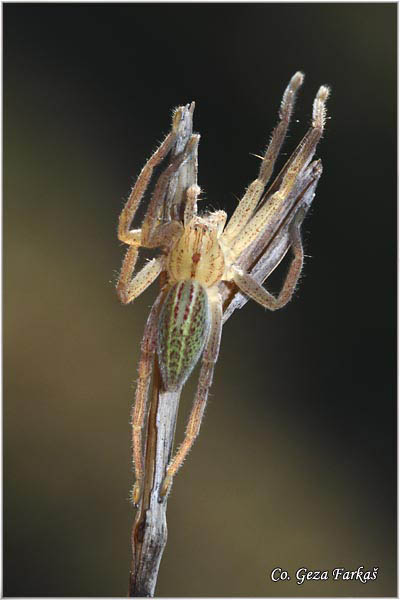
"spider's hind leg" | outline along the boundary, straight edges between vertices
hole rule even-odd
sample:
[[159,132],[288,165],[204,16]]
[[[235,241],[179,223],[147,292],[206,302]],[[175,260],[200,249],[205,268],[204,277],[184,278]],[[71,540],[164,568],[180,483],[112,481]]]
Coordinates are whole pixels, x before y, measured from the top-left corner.
[[136,481],[132,493],[132,500],[134,505],[137,506],[142,493],[144,474],[144,461],[142,435],[142,430],[146,419],[148,402],[149,386],[151,378],[154,357],[156,349],[158,316],[164,293],[160,292],[159,296],[154,304],[147,321],[141,345],[141,355],[138,370],[138,377],[136,391],[135,402],[132,413],[132,439],[133,459]]
[[160,502],[168,494],[172,484],[172,481],[176,473],[182,465],[192,447],[195,440],[198,435],[207,401],[209,389],[212,383],[214,367],[218,357],[219,351],[222,327],[222,301],[218,292],[215,297],[210,300],[211,320],[209,335],[203,354],[198,386],[195,398],[186,429],[185,438],[168,466],[164,480],[162,484],[159,496]]

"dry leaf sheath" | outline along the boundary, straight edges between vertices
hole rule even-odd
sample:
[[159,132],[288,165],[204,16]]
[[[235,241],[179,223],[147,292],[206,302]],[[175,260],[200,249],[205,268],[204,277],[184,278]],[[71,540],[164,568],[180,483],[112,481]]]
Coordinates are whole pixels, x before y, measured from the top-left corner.
[[[321,86],[314,100],[311,127],[271,186],[267,188],[277,158],[286,135],[297,92],[305,77],[298,71],[290,81],[283,95],[278,122],[262,160],[258,176],[249,186],[229,221],[223,210],[198,214],[197,205],[200,189],[197,184],[197,151],[200,135],[191,133],[194,104],[176,109],[173,115],[171,131],[143,168],[120,216],[118,232],[119,239],[128,245],[117,287],[119,298],[125,304],[130,303],[161,275],[160,291],[148,318],[142,342],[132,426],[133,458],[136,480],[132,495],[134,504],[140,507],[133,534],[134,560],[131,582],[131,595],[153,595],[160,558],[166,539],[165,505],[173,480],[198,435],[218,355],[223,324],[236,308],[240,307],[250,298],[269,310],[281,309],[292,297],[303,266],[303,251],[300,230],[305,215],[313,199],[322,168],[320,161],[311,162],[324,128],[329,88]],[[198,386],[183,442],[171,456],[178,401],[182,387],[199,360],[201,364]],[[291,248],[293,257],[280,293],[276,298],[261,285]],[[134,217],[156,167],[167,157],[167,166],[158,178],[140,229],[131,229]],[[134,274],[140,247],[160,249],[161,253]],[[149,390],[153,372],[152,398],[149,404]]]

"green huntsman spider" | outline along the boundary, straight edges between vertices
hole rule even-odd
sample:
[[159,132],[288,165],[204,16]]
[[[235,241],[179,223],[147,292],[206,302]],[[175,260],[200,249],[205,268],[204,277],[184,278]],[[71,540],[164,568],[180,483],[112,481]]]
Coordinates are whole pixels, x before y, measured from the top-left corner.
[[[164,388],[168,391],[180,390],[201,356],[201,367],[198,386],[183,442],[169,463],[159,494],[161,499],[168,494],[173,480],[198,435],[219,351],[223,318],[221,283],[226,282],[236,285],[241,292],[269,310],[276,310],[286,305],[293,295],[303,264],[303,252],[300,229],[305,213],[300,202],[312,182],[316,183],[322,171],[320,160],[310,163],[323,132],[326,116],[325,103],[329,94],[328,86],[320,86],[314,101],[311,127],[269,190],[265,191],[287,131],[297,91],[303,82],[304,75],[298,71],[291,79],[283,95],[278,122],[262,160],[258,176],[250,185],[228,223],[226,213],[222,210],[198,215],[196,207],[201,188],[192,184],[186,191],[186,202],[182,219],[171,218],[166,222],[161,222],[165,192],[171,179],[197,148],[200,136],[193,134],[182,152],[170,158],[170,162],[158,179],[141,228],[131,229],[133,219],[156,166],[169,154],[176,140],[182,108],[175,109],[171,131],[143,168],[133,188],[119,219],[118,238],[129,246],[122,267],[117,286],[118,297],[125,304],[132,302],[162,273],[165,282],[151,310],[144,333],[132,422],[133,455],[136,479],[132,495],[134,504],[138,504],[143,488],[144,466],[142,431],[148,410],[148,393],[154,357],[156,352]],[[293,258],[279,296],[275,297],[239,265],[246,254],[249,265],[256,260],[269,237],[274,236],[290,213],[288,235]],[[133,275],[140,247],[161,249],[160,255],[146,263],[143,268]]]

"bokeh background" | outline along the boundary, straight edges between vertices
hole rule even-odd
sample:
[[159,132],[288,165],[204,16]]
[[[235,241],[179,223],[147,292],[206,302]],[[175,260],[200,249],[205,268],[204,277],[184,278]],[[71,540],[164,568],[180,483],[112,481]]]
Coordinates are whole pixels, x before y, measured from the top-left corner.
[[[242,192],[258,171],[258,159],[276,121],[280,97],[291,75],[300,68],[307,74],[280,166],[309,126],[313,96],[322,82],[333,86],[326,132],[317,152],[325,164],[314,207],[303,228],[308,257],[299,289],[291,305],[273,315],[250,302],[226,323],[215,379],[201,435],[175,483],[168,509],[169,539],[159,573],[158,596],[392,596],[396,594],[395,335],[396,176],[396,4],[279,4],[4,4],[4,479],[4,596],[123,596],[127,595],[131,528],[134,514],[128,500],[131,484],[129,415],[143,326],[157,289],[153,286],[129,308],[119,305],[114,288],[124,249],[115,236],[118,216],[135,177],[169,127],[172,107],[196,100],[195,127],[202,135],[199,153],[199,182],[205,192],[204,207],[224,208],[231,214]],[[352,569],[380,567],[375,582],[295,582],[295,569]],[[183,394],[178,435],[180,439],[194,391],[195,374]],[[278,565],[289,572],[292,581],[272,583],[269,574]],[[277,292],[282,269],[268,285]]]

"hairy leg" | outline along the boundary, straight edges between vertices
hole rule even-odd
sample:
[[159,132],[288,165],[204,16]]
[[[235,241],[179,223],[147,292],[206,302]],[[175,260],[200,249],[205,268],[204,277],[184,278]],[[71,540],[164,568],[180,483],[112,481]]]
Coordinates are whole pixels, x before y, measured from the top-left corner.
[[141,356],[138,369],[138,376],[135,401],[132,413],[132,437],[133,459],[136,480],[132,494],[132,499],[135,506],[138,504],[141,495],[144,472],[144,459],[143,452],[142,431],[147,413],[149,384],[151,379],[153,362],[156,349],[157,332],[158,316],[164,293],[161,291],[153,306],[147,321],[141,345]]
[[147,212],[142,225],[142,245],[150,247],[155,245],[153,239],[160,224],[165,195],[169,182],[174,175],[195,150],[199,142],[200,136],[197,134],[193,134],[186,145],[183,151],[175,156],[169,165],[160,176],[155,187]]
[[258,178],[251,183],[231,218],[222,236],[222,240],[226,243],[232,242],[247,223],[252,216],[268,182],[272,174],[275,163],[278,156],[287,132],[294,105],[297,90],[302,84],[304,76],[301,72],[297,72],[291,79],[284,93],[281,104],[279,115],[280,121],[274,130],[269,144],[262,161],[259,173]]
[[181,119],[181,110],[178,109],[173,116],[172,125],[172,129],[160,146],[154,153],[143,168],[120,215],[118,231],[118,237],[123,242],[136,245],[138,242],[138,230],[129,231],[134,217],[140,202],[146,190],[154,169],[163,159],[170,150],[177,137],[177,129]]
[[127,251],[124,259],[117,285],[117,293],[120,300],[123,304],[127,304],[131,302],[142,293],[154,282],[163,269],[165,260],[163,255],[149,261],[145,265],[133,278],[132,275],[137,259],[138,253],[138,247],[134,246],[130,246]]
[[[181,224],[174,221],[160,225],[158,217],[161,210],[165,192],[170,179],[183,163],[188,158],[198,142],[199,136],[193,135],[186,146],[183,152],[177,155],[161,175],[158,180],[146,215],[141,230],[128,231],[137,206],[150,178],[152,170],[165,154],[159,152],[164,146],[165,142],[153,156],[147,164],[139,177],[138,183],[142,176],[143,172],[147,167],[147,181],[139,198],[135,191],[135,187],[121,215],[120,226],[125,233],[119,238],[130,245],[125,256],[117,285],[117,292],[120,299],[125,304],[131,302],[145,290],[157,277],[161,271],[164,264],[163,256],[150,261],[133,277],[133,273],[137,260],[139,246],[150,247],[164,246],[168,247],[176,236],[182,229]],[[140,184],[138,188],[139,192],[144,185]],[[135,200],[130,204],[131,199]]]
[[280,293],[276,298],[257,282],[249,274],[242,272],[238,267],[233,267],[233,278],[240,290],[261,305],[270,310],[276,310],[281,308],[289,302],[293,295],[303,266],[304,254],[300,231],[301,224],[304,217],[305,211],[301,208],[290,226],[289,235],[291,246],[294,256]]
[[292,187],[300,171],[308,165],[323,134],[326,120],[326,102],[329,97],[330,89],[326,86],[321,86],[318,91],[313,104],[312,123],[311,127],[300,143],[293,156],[289,167],[284,175],[280,189],[277,193],[282,196],[286,196]]
[[196,184],[193,184],[187,189],[186,194],[186,202],[184,212],[184,221],[185,227],[197,214],[197,205],[198,197],[201,191],[200,187]]
[[218,356],[220,344],[222,325],[222,302],[219,294],[215,294],[215,297],[210,299],[211,321],[209,336],[203,354],[198,386],[195,398],[188,422],[184,440],[169,464],[166,473],[160,492],[160,500],[168,494],[174,477],[176,473],[182,465],[192,446],[199,432],[207,400],[209,389],[212,383],[214,368]]
[[314,101],[312,125],[295,152],[294,158],[290,162],[282,179],[281,185],[277,191],[271,195],[267,201],[249,221],[232,246],[232,257],[236,258],[252,243],[263,234],[266,227],[282,220],[285,216],[285,212],[290,209],[289,199],[295,190],[300,173],[307,167],[313,156],[317,145],[323,133],[326,116],[325,103],[329,95],[329,89],[325,86],[321,86]]

